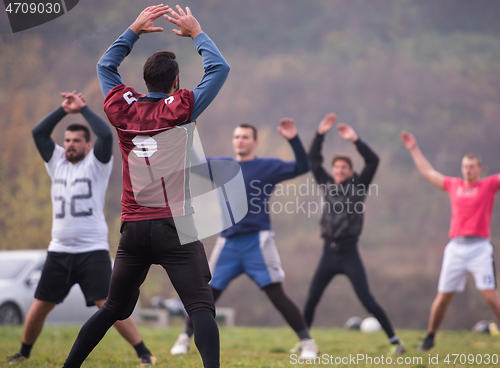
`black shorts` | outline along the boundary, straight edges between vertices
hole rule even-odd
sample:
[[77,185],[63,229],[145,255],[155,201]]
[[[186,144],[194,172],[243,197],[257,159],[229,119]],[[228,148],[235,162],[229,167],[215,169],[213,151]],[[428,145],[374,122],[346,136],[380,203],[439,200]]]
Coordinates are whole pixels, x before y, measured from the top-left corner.
[[118,319],[125,319],[132,313],[139,296],[139,288],[144,281],[151,265],[156,264],[161,265],[166,271],[173,285],[184,305],[189,315],[199,310],[210,310],[215,316],[215,306],[211,289],[209,285],[211,275],[203,245],[199,240],[186,244],[181,245],[174,222],[170,217],[165,219],[149,220],[122,223],[120,243],[117,252],[111,278],[109,294],[104,307],[116,315]]
[[111,262],[109,256],[109,252],[104,250],[73,254],[68,253],[48,252],[47,258],[43,268],[41,277],[35,293],[35,298],[44,301],[55,303],[60,303],[65,299],[73,285],[78,283],[84,295],[87,306],[91,306],[95,305],[94,301],[106,299],[108,292],[111,273]]

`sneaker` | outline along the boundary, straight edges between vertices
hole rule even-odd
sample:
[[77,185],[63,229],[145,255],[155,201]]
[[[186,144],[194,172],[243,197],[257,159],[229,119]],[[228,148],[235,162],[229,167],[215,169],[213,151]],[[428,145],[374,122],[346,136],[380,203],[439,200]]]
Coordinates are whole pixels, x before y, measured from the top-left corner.
[[490,322],[488,326],[489,331],[492,336],[498,336],[500,333],[498,326],[495,322]]
[[9,364],[15,364],[15,363],[24,361],[28,359],[28,357],[24,356],[19,352],[16,353],[8,358],[9,360]]
[[157,359],[154,355],[150,354],[145,354],[140,357],[140,367],[150,367],[157,364]]
[[183,332],[179,336],[174,345],[169,352],[173,355],[182,355],[187,354],[190,346],[191,340],[191,339],[187,334]]
[[427,337],[423,339],[419,346],[417,347],[417,351],[427,351],[434,347],[434,338],[428,337],[427,335]]
[[405,353],[406,351],[404,344],[401,340],[400,340],[398,344],[394,344],[390,352],[389,351],[389,355],[399,355]]
[[316,343],[314,339],[304,339],[300,341],[301,349],[301,353],[300,358],[307,359],[313,359],[317,358],[318,354],[319,351]]
[[288,351],[291,353],[300,353],[302,349],[301,346],[301,344],[302,343],[298,342]]

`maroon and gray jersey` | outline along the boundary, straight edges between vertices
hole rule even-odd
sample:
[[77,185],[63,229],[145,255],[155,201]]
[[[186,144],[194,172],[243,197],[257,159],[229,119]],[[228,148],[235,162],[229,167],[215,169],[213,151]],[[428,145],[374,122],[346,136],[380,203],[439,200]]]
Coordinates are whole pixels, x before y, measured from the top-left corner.
[[104,109],[112,125],[116,128],[123,160],[122,173],[123,177],[122,208],[122,221],[135,221],[183,216],[192,214],[191,196],[189,191],[190,159],[189,154],[192,144],[194,125],[191,121],[194,100],[192,91],[179,90],[167,98],[153,98],[140,94],[132,88],[122,84],[116,86],[108,93],[104,102]]

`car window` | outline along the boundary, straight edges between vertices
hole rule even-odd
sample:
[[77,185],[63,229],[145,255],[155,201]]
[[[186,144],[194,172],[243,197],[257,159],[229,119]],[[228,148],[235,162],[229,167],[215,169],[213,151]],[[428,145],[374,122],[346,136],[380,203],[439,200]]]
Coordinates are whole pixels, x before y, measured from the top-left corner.
[[5,260],[7,259],[1,260],[0,258],[0,279],[12,279],[19,275],[22,270],[30,263],[28,260],[11,260],[13,259]]

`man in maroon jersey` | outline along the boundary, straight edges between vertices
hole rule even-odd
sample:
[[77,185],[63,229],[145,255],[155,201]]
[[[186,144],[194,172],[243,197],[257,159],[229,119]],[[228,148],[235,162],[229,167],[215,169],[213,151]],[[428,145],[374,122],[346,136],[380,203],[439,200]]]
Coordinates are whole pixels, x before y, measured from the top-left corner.
[[442,267],[438,285],[438,292],[431,308],[428,330],[428,334],[418,347],[418,351],[426,351],[434,347],[434,337],[444,317],[447,308],[453,297],[454,293],[464,291],[468,271],[473,275],[476,286],[480,291],[487,304],[500,321],[500,298],[496,290],[496,285],[493,258],[493,248],[490,242],[490,229],[492,212],[496,193],[500,188],[500,173],[481,179],[480,175],[482,170],[481,159],[476,154],[468,154],[462,160],[462,172],[463,180],[459,178],[447,177],[435,170],[422,153],[414,136],[407,132],[402,132],[401,137],[405,147],[409,150],[420,173],[433,185],[449,193],[452,211],[452,216],[449,236],[450,240],[445,249]]
[[[194,324],[196,344],[206,368],[219,367],[219,336],[215,316],[215,305],[209,283],[211,276],[203,245],[198,239],[185,244],[180,241],[180,231],[173,218],[188,218],[193,214],[189,182],[190,153],[193,142],[194,121],[214,99],[227,78],[229,67],[215,45],[203,31],[187,7],[185,12],[177,5],[178,13],[163,4],[145,8],[136,20],[109,48],[98,63],[98,76],[105,99],[104,108],[111,123],[117,130],[123,161],[122,225],[120,241],[111,278],[108,297],[102,308],[84,325],[63,367],[79,367],[115,321],[127,318],[132,312],[139,296],[139,287],[143,283],[152,264],[159,264],[165,269]],[[144,66],[144,79],[149,92],[146,96],[124,85],[117,69],[142,34],[163,31],[161,27],[154,27],[154,21],[163,16],[180,28],[173,32],[180,36],[191,37],[203,59],[205,73],[199,85],[192,91],[179,88],[179,68],[173,52],[161,51],[149,57]]]

